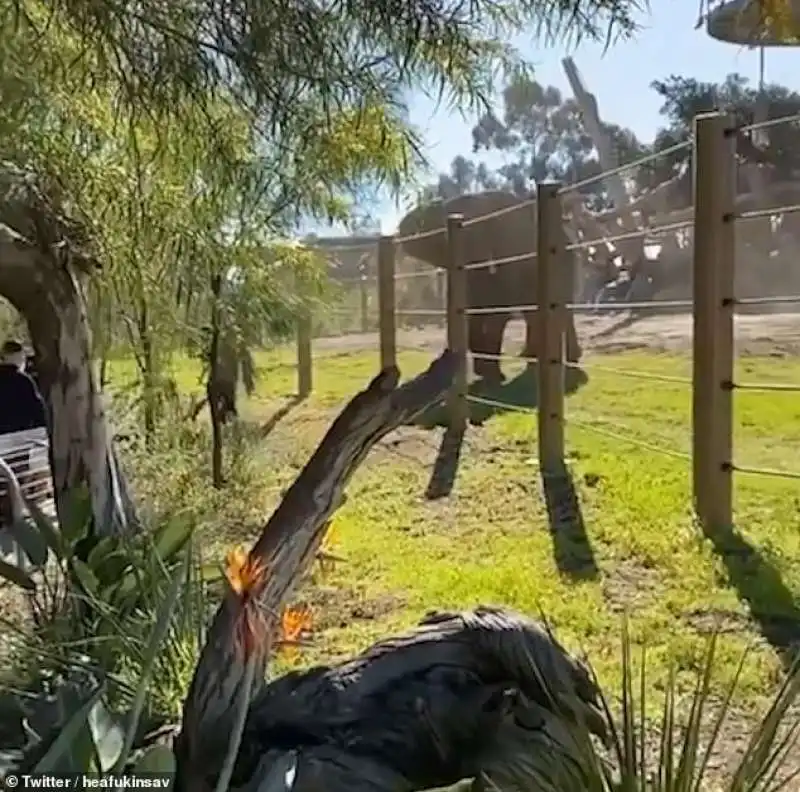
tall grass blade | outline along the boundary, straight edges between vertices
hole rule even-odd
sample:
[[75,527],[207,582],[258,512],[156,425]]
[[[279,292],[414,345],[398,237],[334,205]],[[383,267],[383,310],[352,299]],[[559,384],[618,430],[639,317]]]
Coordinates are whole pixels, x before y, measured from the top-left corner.
[[674,764],[675,752],[675,708],[676,674],[674,665],[670,665],[664,700],[659,759],[658,788],[665,791],[673,789],[675,781],[675,768]]
[[716,649],[718,634],[713,632],[709,641],[703,671],[698,677],[692,701],[689,718],[687,723],[676,777],[675,792],[689,792],[696,774],[702,725],[705,706],[708,700],[716,655]]
[[769,709],[753,734],[744,755],[737,768],[731,787],[731,792],[736,792],[754,789],[759,781],[766,775],[776,759],[773,748],[780,728],[789,709],[800,696],[800,659],[793,665],[783,682]]
[[713,725],[706,750],[697,771],[693,792],[703,792],[702,785],[709,763],[723,726],[730,711],[732,701],[739,684],[746,660],[749,655],[749,647],[742,654],[734,676],[727,690]]

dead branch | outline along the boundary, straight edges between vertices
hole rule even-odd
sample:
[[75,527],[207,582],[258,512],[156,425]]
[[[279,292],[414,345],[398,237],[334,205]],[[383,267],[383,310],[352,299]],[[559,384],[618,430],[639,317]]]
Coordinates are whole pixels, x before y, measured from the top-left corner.
[[219,735],[229,732],[231,711],[244,677],[248,659],[256,651],[262,671],[256,677],[262,681],[277,629],[277,617],[290,590],[312,562],[320,546],[326,526],[343,499],[344,488],[372,447],[391,431],[442,399],[453,382],[456,364],[455,355],[446,351],[423,373],[398,388],[399,372],[395,367],[383,370],[370,384],[368,388],[355,396],[340,414],[267,523],[245,562],[239,585],[231,584],[212,624],[185,702],[182,730],[175,747],[181,775],[191,771],[192,776],[218,761]]

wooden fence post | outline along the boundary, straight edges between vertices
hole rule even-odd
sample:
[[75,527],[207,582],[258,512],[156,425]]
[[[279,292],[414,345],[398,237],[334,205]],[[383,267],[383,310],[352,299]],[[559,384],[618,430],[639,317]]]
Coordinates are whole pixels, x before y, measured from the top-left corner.
[[368,319],[369,313],[369,274],[368,267],[365,262],[364,269],[359,276],[360,302],[360,328],[362,333],[369,333],[369,323]]
[[382,369],[395,366],[397,361],[396,335],[395,288],[395,245],[393,236],[382,235],[379,240],[378,249],[378,299],[379,321],[380,351],[380,363]]
[[465,261],[463,246],[463,215],[449,215],[447,219],[448,268],[447,273],[447,332],[448,348],[457,355],[457,370],[448,401],[450,419],[449,425],[454,431],[463,433],[466,429],[469,415],[468,390],[468,359],[467,292]]
[[558,472],[564,464],[564,340],[566,312],[566,296],[564,292],[566,259],[565,255],[563,225],[559,183],[544,183],[537,186],[537,285],[539,338],[538,343],[538,452],[540,468],[544,474]]
[[299,398],[305,398],[311,393],[312,387],[312,321],[310,313],[304,310],[298,320],[297,335],[298,392]]
[[715,112],[696,116],[695,122],[694,153],[693,363],[692,447],[693,459],[693,494],[697,516],[708,527],[727,527],[733,524],[732,450],[733,420],[733,379],[734,357],[733,338],[735,243],[736,163],[736,139],[733,118],[725,113]]

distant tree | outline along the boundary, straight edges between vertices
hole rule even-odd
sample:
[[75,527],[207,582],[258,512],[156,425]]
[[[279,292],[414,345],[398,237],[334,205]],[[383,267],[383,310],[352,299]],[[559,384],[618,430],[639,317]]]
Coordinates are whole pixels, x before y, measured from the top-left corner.
[[[730,110],[740,124],[747,124],[757,120],[777,119],[800,113],[800,93],[778,84],[770,83],[760,89],[751,85],[748,79],[737,73],[731,73],[720,83],[703,82],[694,78],[672,75],[665,79],[654,81],[651,86],[663,100],[660,112],[668,124],[657,133],[654,146],[658,151],[690,139],[695,115],[717,109]],[[737,148],[742,161],[773,166],[782,179],[789,179],[800,172],[800,122],[775,125],[762,132],[740,135]],[[689,161],[690,148],[655,163],[654,179],[661,180],[676,170],[678,165]]]
[[[543,85],[526,75],[516,75],[504,89],[502,99],[502,114],[488,113],[481,117],[473,130],[473,154],[484,152],[503,155],[506,163],[494,169],[485,162],[458,156],[453,160],[449,173],[440,175],[437,183],[427,188],[427,194],[447,198],[460,194],[490,189],[505,189],[520,195],[528,195],[539,182],[553,179],[568,182],[583,180],[599,174],[602,170],[593,141],[586,130],[579,107],[574,99],[564,97],[557,87]],[[605,128],[610,135],[621,162],[631,161],[646,152],[632,131],[608,123]],[[593,183],[584,190],[590,205],[600,208],[608,203],[602,183]]]

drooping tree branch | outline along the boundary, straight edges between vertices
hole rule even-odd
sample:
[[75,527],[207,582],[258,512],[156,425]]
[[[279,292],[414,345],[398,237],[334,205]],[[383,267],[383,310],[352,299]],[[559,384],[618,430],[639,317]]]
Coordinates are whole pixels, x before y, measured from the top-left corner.
[[234,570],[229,569],[229,588],[209,630],[184,706],[182,730],[175,745],[180,774],[202,779],[206,768],[220,767],[219,736],[229,731],[233,706],[244,680],[247,664],[256,656],[259,672],[256,678],[263,679],[280,608],[293,585],[310,564],[322,540],[328,522],[343,500],[345,486],[372,447],[384,436],[442,398],[450,386],[455,372],[455,357],[446,351],[423,373],[398,388],[399,372],[395,367],[383,370],[362,393],[357,394],[340,414],[267,523],[247,558]]

